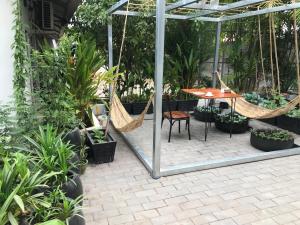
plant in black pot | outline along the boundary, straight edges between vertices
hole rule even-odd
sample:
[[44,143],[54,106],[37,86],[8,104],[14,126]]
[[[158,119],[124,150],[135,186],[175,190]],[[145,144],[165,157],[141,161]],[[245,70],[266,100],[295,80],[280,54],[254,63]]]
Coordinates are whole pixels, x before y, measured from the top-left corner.
[[52,221],[56,219],[60,221],[64,221],[64,224],[75,225],[85,225],[85,221],[82,212],[82,206],[81,208],[83,198],[80,196],[75,199],[71,199],[66,196],[58,187],[52,191],[47,197],[46,195],[45,201],[50,203],[52,207],[41,207],[36,210],[31,216],[31,222],[38,223],[45,221]]
[[209,122],[213,122],[215,121],[215,117],[219,112],[220,114],[220,109],[214,106],[207,107],[205,106],[194,107],[194,116],[196,120]]
[[40,127],[38,132],[35,135],[35,140],[28,137],[26,137],[30,145],[28,150],[34,155],[35,159],[35,163],[36,167],[46,173],[51,172],[55,172],[59,173],[54,178],[49,180],[49,184],[52,186],[59,186],[66,194],[66,196],[75,199],[83,193],[82,184],[78,174],[79,172],[79,168],[78,161],[73,159],[75,155],[77,156],[73,151],[71,146],[67,144],[62,141],[62,134],[58,134],[56,129],[51,126],[47,125],[46,127]]
[[93,159],[95,163],[105,163],[112,162],[114,159],[115,152],[116,146],[116,142],[113,138],[108,132],[106,136],[105,135],[105,130],[97,129],[93,129],[95,130],[89,131],[87,133],[87,143],[90,148],[92,152]]
[[279,117],[278,116],[277,122],[277,126],[278,126],[283,129],[293,132],[297,134],[300,134],[300,109],[295,109],[293,110],[292,110],[288,113]]
[[[272,95],[267,98],[263,99],[262,100],[260,104],[263,107],[268,109],[272,109],[272,110],[277,108],[285,106],[287,103],[287,101],[283,95],[277,93],[273,93]],[[261,121],[277,126],[278,124],[278,117],[275,117],[271,118],[261,119]]]
[[242,133],[246,132],[249,128],[248,123],[249,123],[249,119],[234,112],[232,116],[231,113],[227,113],[222,115],[223,114],[216,115],[215,120],[215,124],[216,128],[224,132],[230,133]]
[[0,224],[8,225],[9,224],[14,224],[27,225],[31,214],[40,207],[50,207],[51,205],[44,200],[44,193],[39,190],[48,186],[46,184],[49,179],[55,177],[56,173],[45,173],[37,168],[32,166],[31,161],[32,156],[28,156],[20,153],[15,153],[8,157],[4,158],[2,167],[0,165]]
[[250,142],[252,146],[263,151],[271,151],[287,149],[292,148],[294,145],[294,139],[292,135],[288,132],[283,130],[275,129],[255,129],[257,130],[252,130],[251,135]]

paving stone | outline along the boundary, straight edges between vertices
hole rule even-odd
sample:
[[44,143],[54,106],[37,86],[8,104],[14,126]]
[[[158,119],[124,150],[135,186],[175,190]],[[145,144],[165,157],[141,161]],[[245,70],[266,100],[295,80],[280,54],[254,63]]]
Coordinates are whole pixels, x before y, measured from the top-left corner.
[[[117,137],[118,143],[114,162],[106,164],[94,165],[89,165],[86,172],[82,177],[85,194],[83,208],[86,219],[86,225],[153,225],[157,224],[172,225],[276,225],[300,225],[300,156],[287,157],[240,165],[165,177],[158,180],[153,180],[143,166],[122,140],[114,133]],[[247,141],[243,135],[233,135],[232,139],[221,133],[212,134],[211,140],[204,143],[193,136],[194,141],[189,142],[186,149],[181,147],[182,143],[186,143],[187,139],[176,133],[176,138],[167,146],[163,143],[162,163],[174,163],[188,161],[192,158],[197,159],[202,158],[207,160],[220,157],[241,156],[245,153],[253,153],[253,149],[244,151],[243,143]],[[223,150],[215,149],[221,143],[215,138],[221,138],[223,143],[229,146]],[[175,157],[168,159],[168,154]],[[198,149],[196,152],[190,149]],[[153,139],[149,136],[149,141]]]

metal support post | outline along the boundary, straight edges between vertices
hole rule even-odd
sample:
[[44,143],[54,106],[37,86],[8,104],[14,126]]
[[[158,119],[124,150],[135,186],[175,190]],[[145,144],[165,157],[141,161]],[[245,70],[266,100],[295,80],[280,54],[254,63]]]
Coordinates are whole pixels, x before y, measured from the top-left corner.
[[156,41],[155,45],[156,49],[155,54],[155,97],[154,111],[153,130],[153,145],[152,170],[153,168],[152,177],[155,178],[160,178],[160,165],[161,143],[161,131],[162,109],[163,82],[164,51],[165,31],[165,0],[156,0]]
[[215,52],[213,68],[212,74],[213,78],[213,86],[215,89],[216,85],[216,71],[218,70],[219,58],[220,39],[221,31],[221,22],[218,22],[217,25],[216,35],[216,39],[215,41],[216,43],[215,48]]
[[[112,16],[111,16],[107,19],[109,19],[108,28],[108,55],[109,69],[113,67],[113,42],[112,25]],[[112,88],[110,84],[109,91],[110,101],[112,98]]]

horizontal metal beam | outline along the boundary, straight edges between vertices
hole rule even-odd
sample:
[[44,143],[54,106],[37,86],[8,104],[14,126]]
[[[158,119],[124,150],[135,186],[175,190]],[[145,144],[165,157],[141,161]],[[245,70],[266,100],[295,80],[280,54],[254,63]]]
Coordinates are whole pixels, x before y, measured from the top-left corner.
[[[144,16],[146,15],[141,13],[140,12],[136,12],[130,11],[129,12],[122,10],[118,10],[113,13],[113,15],[124,15],[124,17],[127,13],[130,16]],[[188,16],[183,15],[169,14],[165,14],[165,18],[170,19],[177,19],[184,20],[188,19]],[[145,16],[147,17],[155,17],[155,14],[150,14],[148,15]]]
[[168,11],[176,9],[182,7],[189,5],[193,3],[195,3],[199,1],[200,0],[181,0],[179,1],[174,3],[167,6],[166,7],[165,11],[167,12]]
[[128,3],[128,0],[121,0],[115,4],[110,8],[108,9],[107,13],[110,14],[111,14],[119,9],[124,5]]
[[274,7],[268,8],[263,9],[254,11],[237,14],[238,15],[226,16],[220,17],[220,21],[227,21],[232,20],[249,17],[259,15],[270,13],[285,11],[286,11],[294,9],[300,8],[300,3],[291,3],[293,4],[288,4],[281,6]]
[[223,11],[239,8],[251,5],[254,5],[258,3],[265,2],[265,0],[241,0],[243,1],[234,2],[236,3],[231,3],[221,6],[222,11]]
[[232,158],[226,158],[219,160],[212,160],[203,162],[184,164],[174,166],[170,166],[166,168],[162,168],[161,171],[161,176],[168,176],[185,173],[190,172],[205,170],[236,165],[266,160],[297,155],[300,155],[300,148],[293,148],[295,149],[290,149],[278,151],[268,152],[260,152],[252,155],[240,157]]
[[[198,12],[193,15],[190,16],[189,19],[207,15],[210,15],[217,12],[223,12],[234,9],[248,6],[254,4],[261,3],[259,2],[263,2],[266,0],[248,0],[244,1],[241,1],[220,6],[221,5],[209,7],[201,7],[201,5],[200,3],[198,9],[202,9],[205,11]],[[188,5],[187,7],[189,7]]]

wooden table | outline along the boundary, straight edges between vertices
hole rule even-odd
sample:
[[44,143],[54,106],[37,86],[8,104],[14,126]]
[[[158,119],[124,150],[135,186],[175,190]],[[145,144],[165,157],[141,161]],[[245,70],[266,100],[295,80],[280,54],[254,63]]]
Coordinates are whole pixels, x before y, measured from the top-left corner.
[[[236,97],[237,98],[242,96],[232,92],[230,93],[222,93],[220,89],[212,88],[204,88],[198,89],[194,88],[192,89],[182,89],[182,92],[193,95],[194,96],[200,99],[205,99],[205,107],[209,107],[208,100],[218,99],[227,98],[231,99],[231,119],[233,118],[233,114],[235,110]],[[208,128],[207,119],[205,122],[205,141],[207,140]],[[232,137],[232,124],[231,122],[230,133],[230,137]],[[213,93],[212,94],[212,96],[209,96],[205,95],[209,92]]]

